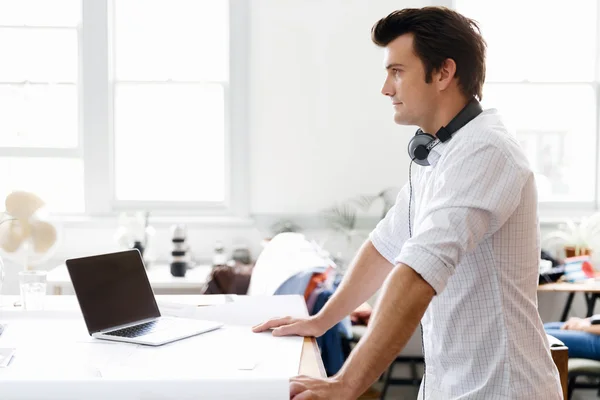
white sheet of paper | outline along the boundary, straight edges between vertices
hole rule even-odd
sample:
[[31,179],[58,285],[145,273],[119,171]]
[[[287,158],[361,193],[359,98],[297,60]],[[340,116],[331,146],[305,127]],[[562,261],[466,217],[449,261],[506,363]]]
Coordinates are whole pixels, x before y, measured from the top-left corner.
[[235,302],[209,307],[198,307],[191,313],[186,316],[198,319],[217,321],[232,325],[253,326],[273,318],[289,316],[296,317],[308,317],[304,297],[297,295],[283,295],[281,296],[249,296],[243,297],[239,296]]
[[156,301],[159,308],[161,315],[166,316],[188,318],[193,316],[198,306],[191,304],[174,303],[170,302],[160,301]]
[[11,360],[14,354],[16,349],[12,348],[0,348],[0,368],[2,368],[7,367]]

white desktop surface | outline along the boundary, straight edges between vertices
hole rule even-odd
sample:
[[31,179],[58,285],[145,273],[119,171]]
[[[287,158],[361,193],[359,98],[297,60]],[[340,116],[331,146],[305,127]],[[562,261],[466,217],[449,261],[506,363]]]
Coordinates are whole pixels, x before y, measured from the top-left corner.
[[[298,337],[276,338],[268,334],[252,334],[249,324],[278,315],[284,311],[296,316],[307,316],[305,304],[302,296],[285,296],[253,298],[242,296],[231,297],[223,296],[157,296],[157,301],[163,313],[171,315],[183,314],[204,319],[221,318],[226,325],[219,330],[158,347],[143,346],[93,339],[89,336],[74,296],[46,296],[44,311],[23,311],[13,305],[20,303],[18,296],[4,296],[0,302],[0,323],[8,324],[0,338],[0,348],[16,348],[16,354],[7,368],[0,368],[1,399],[99,399],[103,398],[126,399],[250,399],[289,399],[289,377],[297,375],[303,339]],[[197,307],[212,303],[216,306]]]

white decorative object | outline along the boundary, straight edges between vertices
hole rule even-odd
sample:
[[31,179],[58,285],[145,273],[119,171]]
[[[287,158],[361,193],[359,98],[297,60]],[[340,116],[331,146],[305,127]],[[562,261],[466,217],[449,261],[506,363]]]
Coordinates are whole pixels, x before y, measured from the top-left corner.
[[172,227],[172,244],[173,246],[171,254],[172,257],[170,266],[171,274],[177,277],[182,277],[186,275],[187,270],[190,266],[189,247],[186,242],[187,238],[187,230],[186,225],[180,224]]
[[2,292],[2,288],[5,276],[4,265],[1,257],[0,260],[0,296]]
[[156,256],[153,242],[156,231],[149,223],[150,213],[146,211],[140,212],[124,212],[119,214],[118,221],[118,227],[114,235],[115,240],[121,249],[127,249],[138,248],[142,255],[146,268],[149,268],[156,260]]
[[26,271],[47,259],[52,253],[57,241],[57,228],[48,220],[44,207],[45,203],[35,194],[22,191],[16,191],[9,194],[5,201],[6,210],[3,221],[0,225],[0,248],[6,258],[12,259],[23,266]]

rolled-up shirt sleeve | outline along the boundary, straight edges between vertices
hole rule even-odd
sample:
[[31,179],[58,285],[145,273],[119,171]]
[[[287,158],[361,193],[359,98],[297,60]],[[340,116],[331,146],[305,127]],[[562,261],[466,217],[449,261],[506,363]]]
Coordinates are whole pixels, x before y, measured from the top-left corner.
[[527,168],[518,165],[502,151],[489,143],[470,143],[468,149],[462,148],[460,157],[452,158],[449,153],[446,161],[437,165],[439,170],[435,178],[431,183],[430,194],[424,203],[420,204],[413,230],[413,236],[404,243],[399,254],[394,260],[394,264],[405,264],[414,270],[433,287],[437,294],[442,292],[464,255],[474,250],[477,245],[500,228],[513,213],[520,201],[522,190],[530,172]]

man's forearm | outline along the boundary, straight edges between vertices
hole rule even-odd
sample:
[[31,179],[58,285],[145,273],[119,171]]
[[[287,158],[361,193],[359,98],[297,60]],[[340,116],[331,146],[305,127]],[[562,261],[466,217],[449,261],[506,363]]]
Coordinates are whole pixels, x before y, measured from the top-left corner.
[[351,266],[335,293],[329,300],[317,316],[328,328],[333,326],[367,300],[380,288],[394,266],[382,256],[373,245],[370,240],[367,240],[360,249]]
[[590,325],[590,326],[583,328],[582,331],[598,335],[600,335],[600,325]]
[[402,350],[414,332],[420,320],[425,312],[435,293],[432,287],[413,270],[404,264],[399,264],[393,271],[388,278],[370,321],[367,333],[352,352],[349,358],[336,378],[340,380],[352,390],[354,398],[359,396],[378,378]]

